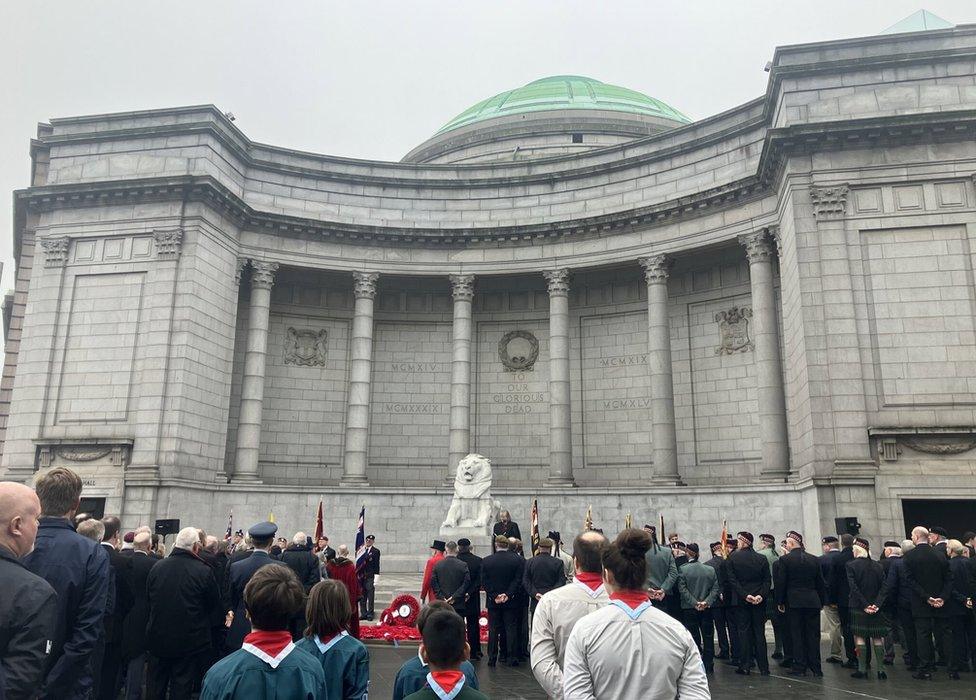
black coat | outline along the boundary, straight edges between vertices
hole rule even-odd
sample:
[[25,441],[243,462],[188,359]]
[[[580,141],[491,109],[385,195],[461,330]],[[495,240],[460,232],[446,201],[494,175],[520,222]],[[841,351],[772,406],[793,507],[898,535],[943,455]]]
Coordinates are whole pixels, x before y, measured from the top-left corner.
[[220,597],[213,571],[208,565],[190,551],[183,549],[174,549],[169,556],[155,564],[149,573],[147,583],[150,611],[147,633],[147,647],[150,654],[162,658],[176,658],[208,651],[212,648],[211,626],[213,613],[220,606]]
[[971,560],[958,556],[950,559],[949,564],[952,581],[952,592],[945,605],[948,616],[964,616],[970,611],[966,606],[966,601],[973,598],[976,593],[976,570],[971,564]]
[[115,589],[110,591],[111,609],[107,610],[105,621],[105,641],[109,644],[120,644],[122,639],[124,618],[133,604],[133,594],[131,580],[131,557],[122,554],[106,543],[101,544],[108,555],[111,573],[110,579]]
[[777,575],[774,588],[777,605],[784,605],[792,609],[821,609],[827,601],[826,583],[823,577],[819,560],[802,549],[797,547],[778,559],[776,569]]
[[431,586],[437,599],[442,600],[453,598],[453,605],[459,608],[464,606],[465,596],[470,584],[470,572],[466,563],[461,560],[456,556],[445,556],[433,566],[431,578]]
[[908,584],[907,571],[903,556],[888,558],[889,563],[887,576],[888,604],[895,608],[911,608],[912,590]]
[[228,631],[226,641],[227,649],[233,651],[238,649],[242,646],[244,638],[251,630],[251,626],[246,616],[243,594],[246,585],[254,573],[263,566],[278,562],[263,550],[256,550],[246,558],[230,564],[229,571],[231,602],[231,608],[234,614],[234,619]]
[[870,605],[883,606],[887,598],[888,587],[883,567],[880,562],[864,557],[854,559],[846,564],[846,576],[848,581],[849,595],[849,607],[858,610],[862,610]]
[[547,554],[540,554],[533,557],[526,562],[523,578],[523,585],[531,600],[534,600],[536,595],[542,595],[565,584],[565,568],[562,560]]
[[306,593],[321,579],[318,558],[310,552],[310,548],[304,545],[291,545],[281,554],[281,562],[293,570],[301,583]]
[[730,596],[725,565],[727,561],[717,554],[703,564],[711,567],[715,570],[719,587],[719,597],[711,608],[723,607],[727,607]]
[[510,521],[506,524],[501,522],[497,522],[493,524],[492,550],[495,551],[494,536],[503,535],[509,538],[513,537],[521,541],[521,536],[518,524],[514,521]]
[[927,544],[919,544],[903,556],[907,575],[907,583],[912,592],[912,613],[914,617],[945,617],[948,611],[944,608],[934,608],[927,603],[929,597],[948,600],[952,590],[952,579],[948,559],[940,552]]
[[470,552],[463,552],[458,554],[458,559],[464,562],[468,565],[470,576],[470,580],[467,593],[470,600],[474,600],[479,601],[475,604],[480,608],[480,591],[482,586],[481,571],[483,559],[480,557]]
[[846,565],[854,559],[853,548],[848,547],[840,550],[834,562],[835,569],[834,572],[832,598],[834,603],[841,607],[852,607],[850,604],[850,591],[849,582],[846,571]]
[[46,580],[57,593],[56,625],[53,643],[41,696],[59,700],[88,696],[93,684],[90,659],[103,633],[109,580],[109,558],[101,545],[76,533],[66,518],[41,517],[33,551],[22,559],[28,570]]
[[[483,559],[481,572],[482,576],[482,585],[486,593],[488,609],[517,607],[516,598],[519,590],[522,590],[522,584],[525,562],[524,558],[513,552],[506,550],[501,550]],[[508,595],[509,600],[504,603],[495,603],[494,598],[503,593]]]
[[729,556],[727,570],[728,581],[732,590],[733,598],[732,605],[752,605],[745,600],[747,595],[759,595],[768,600],[771,588],[771,578],[769,561],[766,557],[750,548],[736,550]]
[[364,579],[372,577],[381,573],[380,566],[381,553],[379,549],[374,546],[369,548],[365,553],[363,564],[358,571],[360,578]]
[[146,630],[149,618],[149,602],[148,583],[149,573],[158,561],[142,551],[137,551],[129,555],[130,565],[130,582],[133,593],[133,604],[123,622],[122,649],[122,658],[127,661],[134,658],[146,652]]
[[48,650],[56,628],[57,597],[53,588],[43,579],[28,571],[10,550],[0,545],[0,655],[0,697],[15,700],[31,698],[39,686],[46,667]]

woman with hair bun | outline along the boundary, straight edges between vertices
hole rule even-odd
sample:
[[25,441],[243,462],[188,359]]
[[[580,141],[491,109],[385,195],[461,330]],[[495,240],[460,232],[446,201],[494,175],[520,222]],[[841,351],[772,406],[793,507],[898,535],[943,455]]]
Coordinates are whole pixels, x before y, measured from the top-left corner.
[[582,618],[573,629],[568,641],[564,664],[563,687],[565,700],[587,700],[633,698],[648,700],[662,699],[707,700],[711,698],[700,654],[690,634],[682,624],[662,611],[653,608],[644,586],[647,569],[645,555],[653,544],[650,535],[642,530],[626,529],[605,549],[602,557],[604,582],[610,598],[609,605]]

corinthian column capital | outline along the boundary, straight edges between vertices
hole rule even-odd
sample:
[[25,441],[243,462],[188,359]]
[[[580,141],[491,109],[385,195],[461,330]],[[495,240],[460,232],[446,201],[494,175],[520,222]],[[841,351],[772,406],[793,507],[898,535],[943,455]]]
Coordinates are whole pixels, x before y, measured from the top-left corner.
[[473,300],[475,276],[471,274],[456,274],[448,276],[452,286],[452,296],[455,301],[469,301]]
[[278,263],[274,262],[260,261],[251,259],[251,284],[253,288],[271,289],[274,283],[275,274],[279,267]]
[[379,276],[379,273],[369,272],[353,272],[354,288],[354,294],[356,298],[374,299],[376,292],[376,287]]
[[750,264],[760,262],[765,262],[771,260],[775,253],[773,246],[766,229],[746,234],[743,234],[738,237],[739,242],[745,249]]
[[547,281],[549,296],[564,295],[568,295],[569,291],[569,281],[570,273],[568,269],[564,268],[553,270],[543,271],[543,275]]
[[673,260],[669,255],[662,254],[658,255],[645,257],[639,259],[639,263],[644,268],[646,284],[662,284],[666,283],[669,277],[671,267],[673,266]]

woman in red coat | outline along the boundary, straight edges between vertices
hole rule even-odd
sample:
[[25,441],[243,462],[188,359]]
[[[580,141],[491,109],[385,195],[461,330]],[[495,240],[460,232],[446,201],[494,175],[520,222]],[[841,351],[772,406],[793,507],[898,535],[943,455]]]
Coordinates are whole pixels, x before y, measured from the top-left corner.
[[358,610],[358,601],[361,596],[355,563],[349,559],[349,553],[347,545],[340,545],[336,558],[327,564],[329,577],[343,583],[348,591],[352,611],[348,628],[349,634],[358,639],[360,635],[360,630]]

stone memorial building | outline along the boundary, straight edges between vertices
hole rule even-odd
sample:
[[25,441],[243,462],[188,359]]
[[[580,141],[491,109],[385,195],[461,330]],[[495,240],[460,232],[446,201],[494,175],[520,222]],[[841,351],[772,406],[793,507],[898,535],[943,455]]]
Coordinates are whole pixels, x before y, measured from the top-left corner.
[[542,528],[576,533],[590,504],[596,526],[615,533],[630,513],[637,525],[659,519],[700,543],[716,539],[725,518],[731,530],[835,532],[835,518],[854,517],[873,540],[902,534],[908,519],[960,529],[976,508],[976,24],[785,47],[772,57],[764,96],[699,122],[644,94],[580,76],[549,77],[487,99],[462,113],[398,163],[331,157],[252,142],[219,108],[203,106],[53,119],[32,139],[30,186],[15,193],[16,292],[11,309],[0,401],[3,479],[27,480],[46,467],[66,464],[84,476],[86,507],[121,514],[126,527],[168,516],[221,533],[232,510],[235,528],[274,514],[284,530],[311,529],[320,497],[334,542],[350,542],[360,506],[394,566],[410,567],[445,518],[458,459],[474,451],[492,460],[493,494],[527,529],[530,500],[539,498]]

